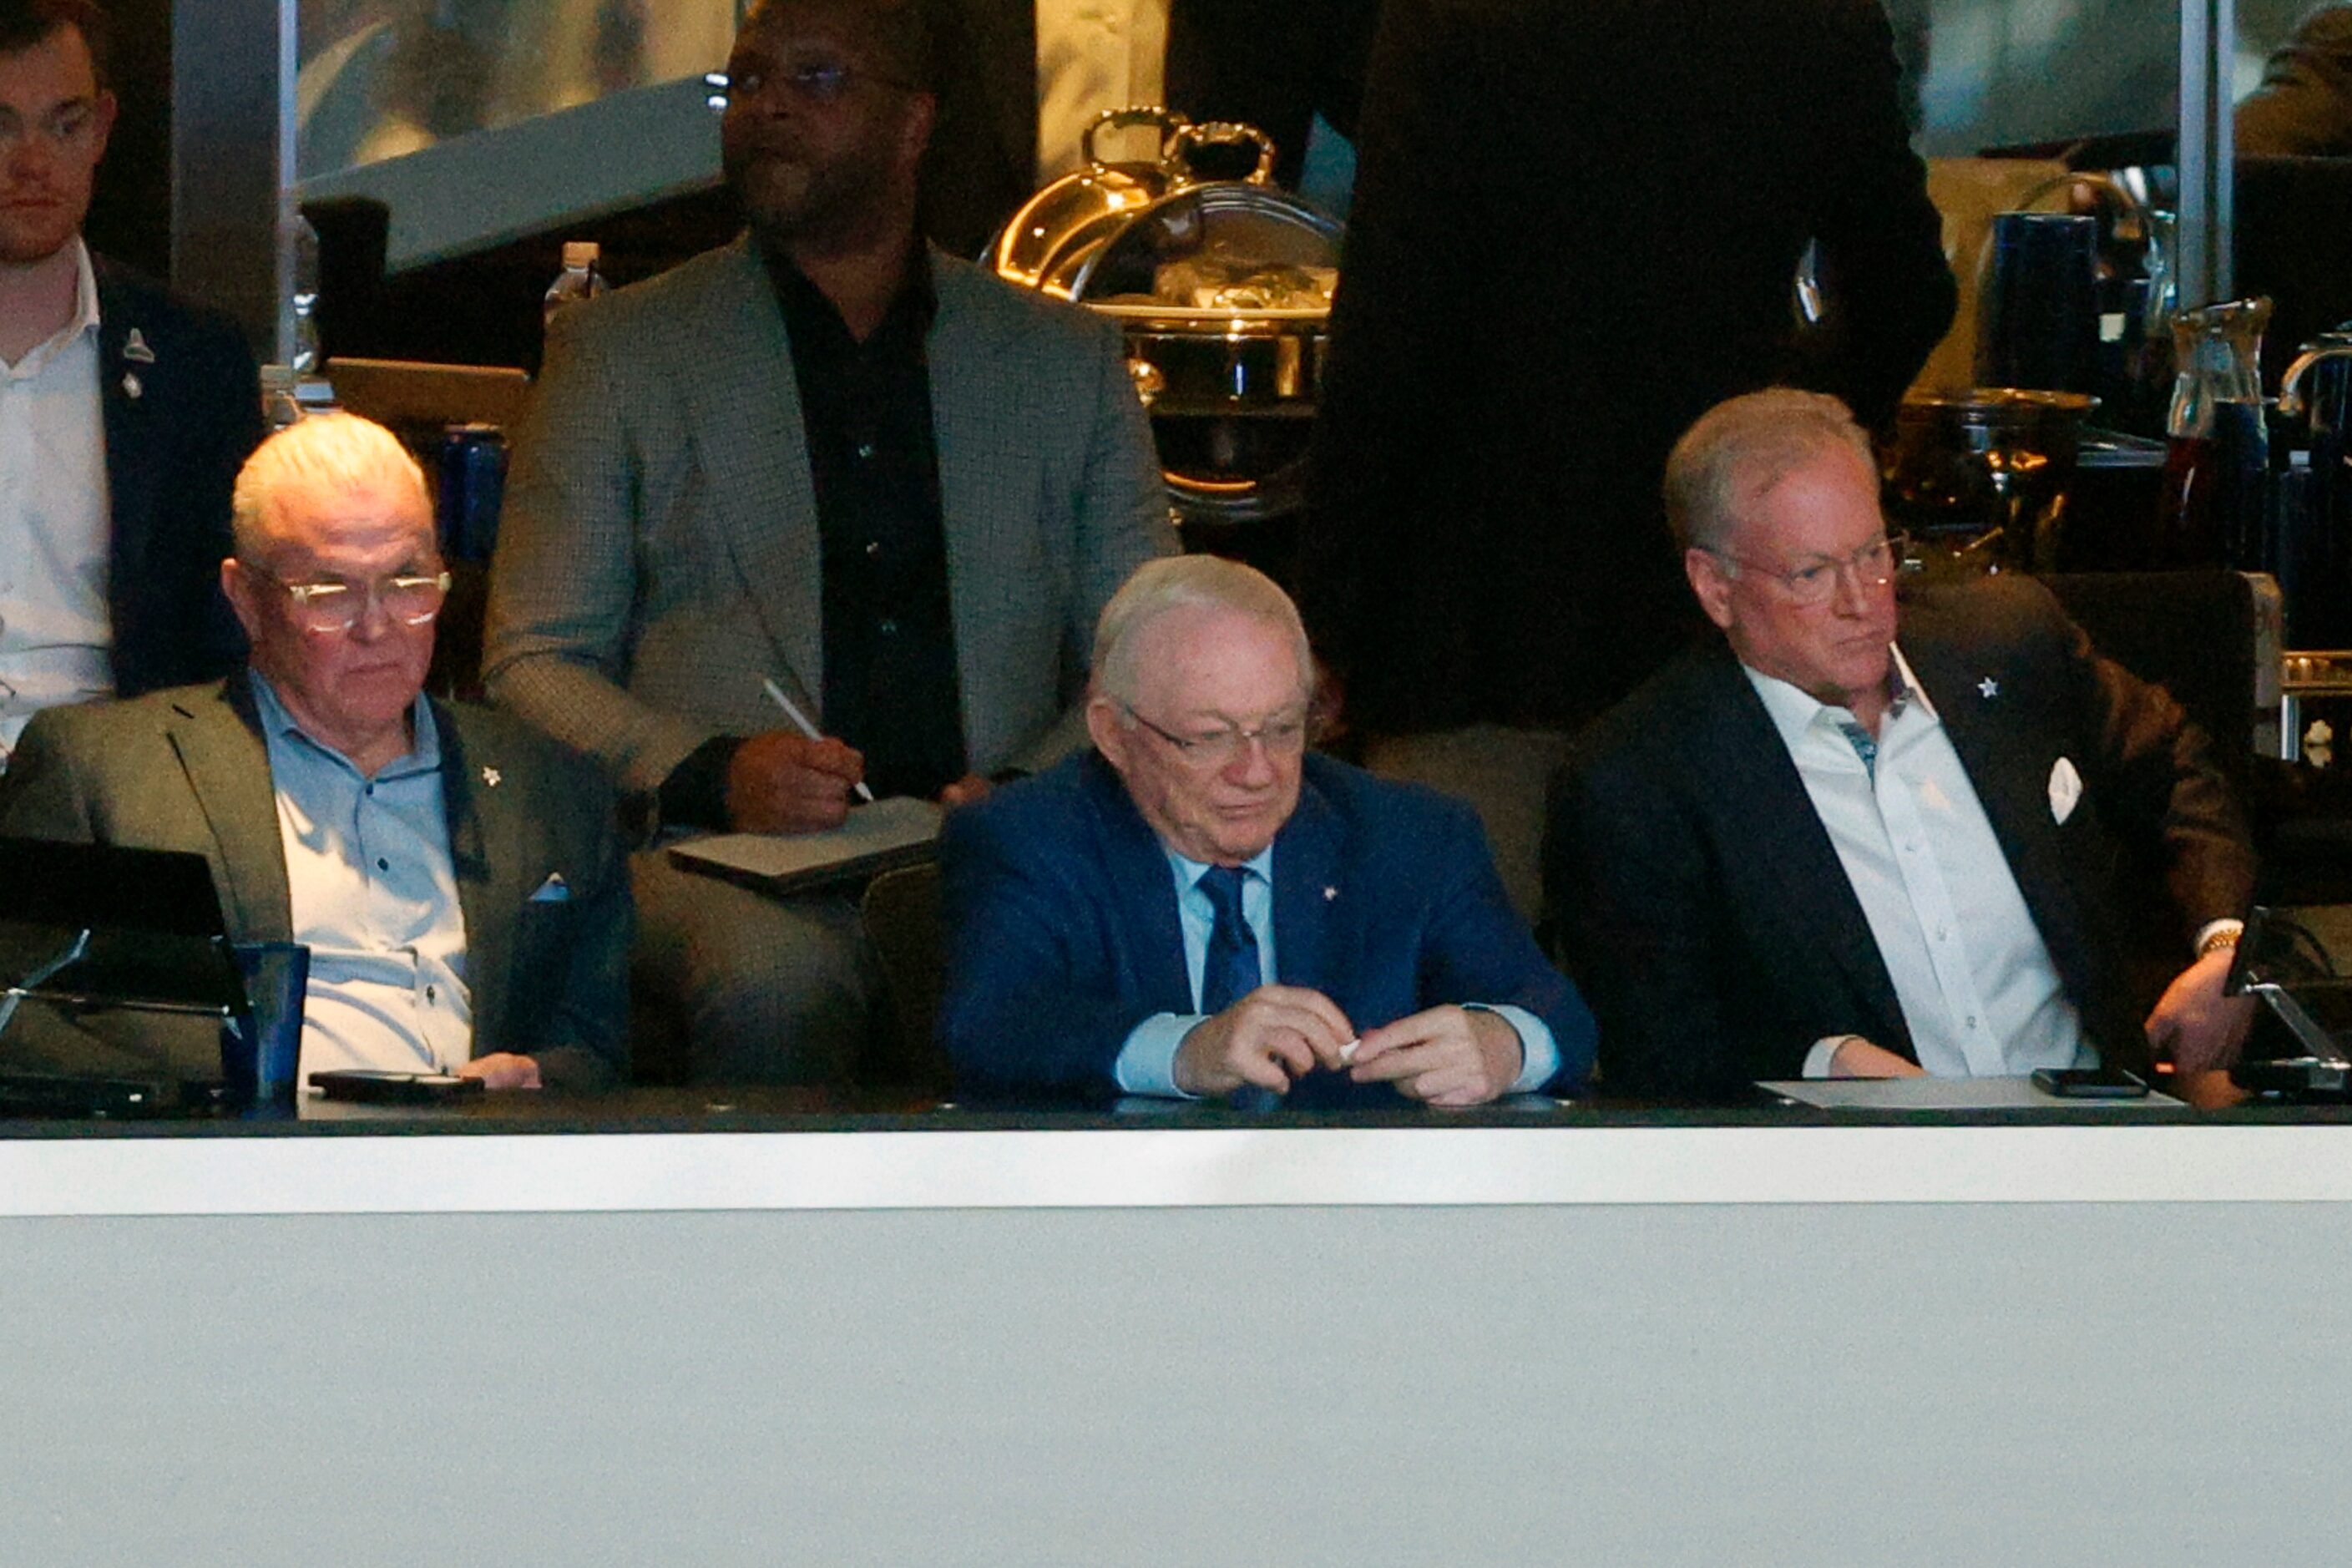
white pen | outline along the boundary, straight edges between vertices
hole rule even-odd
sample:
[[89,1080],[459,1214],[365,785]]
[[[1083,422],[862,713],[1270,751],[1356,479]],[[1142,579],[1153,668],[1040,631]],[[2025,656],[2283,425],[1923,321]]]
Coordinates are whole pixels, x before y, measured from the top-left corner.
[[[812,741],[820,741],[824,738],[807,717],[787,696],[772,678],[762,677],[762,686],[767,695],[780,708],[793,725]],[[869,804],[875,803],[876,796],[862,780],[853,786],[859,798]]]

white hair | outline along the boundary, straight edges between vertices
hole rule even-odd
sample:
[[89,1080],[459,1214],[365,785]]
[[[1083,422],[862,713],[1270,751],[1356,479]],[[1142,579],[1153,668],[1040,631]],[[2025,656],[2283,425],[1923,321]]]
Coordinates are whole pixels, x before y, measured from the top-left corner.
[[355,493],[383,489],[409,492],[430,517],[430,497],[421,468],[386,427],[352,413],[335,412],[308,416],[267,438],[247,461],[236,479],[233,501],[234,546],[237,556],[253,560],[263,549],[289,494]]
[[1092,658],[1092,685],[1096,693],[1126,703],[1136,698],[1140,669],[1138,647],[1144,628],[1171,612],[1192,607],[1230,611],[1276,626],[1292,637],[1302,690],[1312,689],[1313,665],[1307,637],[1293,601],[1271,578],[1245,564],[1210,555],[1184,555],[1153,560],[1138,568],[1106,605],[1097,621]]
[[1663,488],[1666,514],[1677,547],[1715,551],[1724,547],[1748,507],[1792,472],[1828,451],[1850,450],[1875,472],[1877,464],[1869,438],[1843,401],[1826,395],[1780,386],[1732,398],[1709,408],[1677,441],[1667,460]]

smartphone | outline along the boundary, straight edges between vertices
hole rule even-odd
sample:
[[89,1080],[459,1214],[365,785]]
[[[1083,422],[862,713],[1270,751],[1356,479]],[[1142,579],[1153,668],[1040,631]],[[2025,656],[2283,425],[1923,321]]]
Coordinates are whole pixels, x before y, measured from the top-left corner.
[[338,1069],[311,1072],[308,1081],[329,1100],[390,1104],[436,1104],[483,1092],[483,1079],[439,1074],[362,1069]]
[[2044,1093],[2063,1099],[2114,1100],[2144,1098],[2150,1092],[2147,1082],[2122,1068],[2036,1068],[2031,1076],[2033,1086]]

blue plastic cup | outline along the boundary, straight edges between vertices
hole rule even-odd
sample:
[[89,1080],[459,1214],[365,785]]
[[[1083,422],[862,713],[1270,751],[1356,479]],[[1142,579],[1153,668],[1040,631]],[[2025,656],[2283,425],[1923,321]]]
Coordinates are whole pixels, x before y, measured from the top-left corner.
[[238,1104],[290,1110],[295,1104],[310,954],[307,945],[286,942],[236,943],[232,950],[247,994],[248,1011],[221,1033],[222,1073],[231,1099]]

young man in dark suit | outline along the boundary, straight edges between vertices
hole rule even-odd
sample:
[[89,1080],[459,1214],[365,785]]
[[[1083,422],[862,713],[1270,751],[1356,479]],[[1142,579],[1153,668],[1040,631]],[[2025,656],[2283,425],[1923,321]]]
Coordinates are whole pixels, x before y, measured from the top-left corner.
[[[1906,596],[1899,610],[1870,443],[1835,398],[1783,389],[1732,399],[1700,418],[1668,459],[1665,501],[1690,586],[1721,637],[1695,647],[1586,732],[1553,794],[1546,858],[1548,901],[1602,1023],[1602,1069],[1612,1091],[1704,1099],[1738,1097],[1751,1080],[1832,1076],[2011,1076],[2047,1067],[2147,1066],[2152,1043],[2186,1072],[2225,1065],[2243,1037],[2247,1004],[2221,994],[2254,873],[2244,826],[2202,738],[2167,695],[2097,656],[2039,584],[2007,577]],[[2149,1012],[2126,982],[2120,869],[2135,859],[2160,870],[2189,963]]]
[[1572,987],[1547,964],[1506,900],[1475,818],[1461,804],[1305,752],[1311,665],[1295,608],[1272,581],[1239,563],[1194,555],[1144,565],[1104,609],[1087,715],[1095,750],[950,817],[942,850],[950,953],[940,1037],[966,1088],[1206,1097],[1254,1090],[1305,1105],[1475,1104],[1512,1092],[1577,1090],[1592,1059],[1591,1017]]
[[39,708],[109,693],[126,695],[225,673],[242,654],[241,635],[216,585],[216,563],[228,552],[231,484],[262,431],[254,362],[234,326],[90,254],[79,235],[116,109],[105,81],[102,16],[88,0],[0,0],[0,470],[10,481],[0,488],[0,764],[28,716]]

